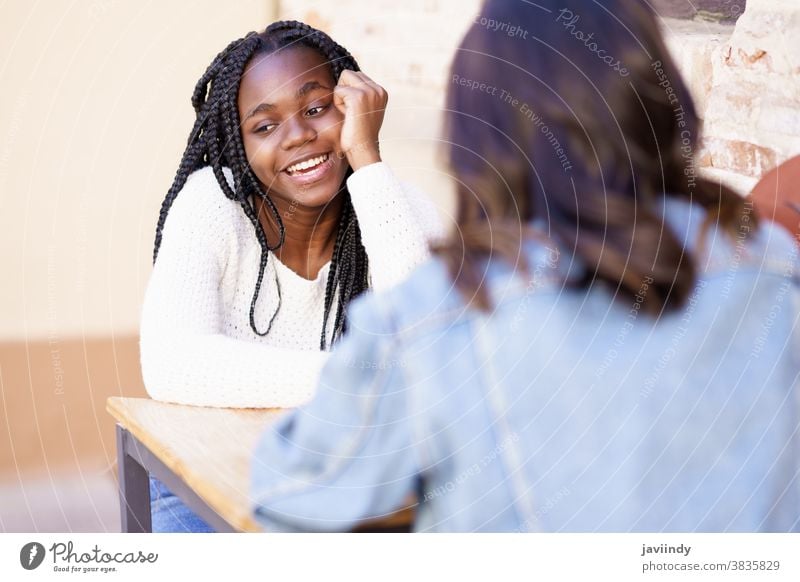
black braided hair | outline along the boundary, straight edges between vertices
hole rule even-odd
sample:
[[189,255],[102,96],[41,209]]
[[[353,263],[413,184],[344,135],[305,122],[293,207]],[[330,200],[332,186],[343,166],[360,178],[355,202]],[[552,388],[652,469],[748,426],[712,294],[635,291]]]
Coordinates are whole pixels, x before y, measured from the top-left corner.
[[[285,239],[285,227],[276,206],[259,182],[248,162],[239,128],[238,93],[242,76],[247,64],[254,56],[293,46],[302,46],[314,49],[329,63],[333,77],[337,82],[343,70],[359,71],[359,67],[350,53],[321,31],[298,21],[280,21],[272,24],[262,33],[252,32],[228,45],[214,60],[196,84],[192,98],[196,119],[174,180],[162,204],[155,237],[153,261],[157,258],[167,214],[190,174],[203,167],[210,166],[224,194],[230,199],[238,202],[253,225],[261,250],[259,270],[249,314],[251,328],[259,336],[267,336],[277,313],[277,308],[263,332],[258,331],[255,320],[255,308],[261,287],[269,253],[280,247]],[[338,227],[326,288],[323,325],[320,341],[321,351],[333,344],[345,330],[345,311],[348,303],[368,288],[368,262],[358,223],[349,195],[344,184],[344,204]],[[270,248],[256,212],[255,195],[263,200],[278,225],[279,242]],[[336,308],[331,338],[326,338],[326,331],[335,302]],[[222,168],[229,168],[234,182],[229,185]],[[280,288],[278,288],[278,310],[280,306]]]

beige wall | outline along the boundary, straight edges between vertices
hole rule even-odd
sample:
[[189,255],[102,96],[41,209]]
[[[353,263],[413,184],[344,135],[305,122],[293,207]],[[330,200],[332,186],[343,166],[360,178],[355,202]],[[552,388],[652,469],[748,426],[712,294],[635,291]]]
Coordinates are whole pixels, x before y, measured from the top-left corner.
[[189,100],[194,83],[217,52],[250,30],[261,29],[276,16],[277,0],[166,0],[90,0],[38,2],[6,0],[0,9],[0,207],[0,425],[6,438],[0,438],[0,531],[96,531],[119,527],[114,477],[115,455],[114,422],[104,409],[107,396],[145,396],[140,371],[137,333],[140,302],[150,269],[153,236],[160,203],[171,182],[194,117]]
[[276,0],[161,2],[130,0],[89,0],[74,2],[37,2],[9,0],[3,3],[0,25],[0,186],[0,260],[4,277],[0,290],[0,340],[12,341],[134,333],[138,326],[139,305],[149,272],[153,236],[159,205],[174,174],[194,116],[189,101],[193,84],[216,53],[232,40],[249,31],[263,28],[274,16]]
[[[149,274],[153,237],[159,206],[175,172],[193,117],[188,99],[195,82],[214,55],[230,41],[277,18],[279,0],[144,2],[133,0],[95,0],[43,3],[14,0],[4,3],[0,29],[0,77],[5,90],[0,93],[0,257],[5,280],[0,287],[0,341],[58,341],[73,338],[136,334],[141,300]],[[443,81],[450,55],[469,19],[463,4],[411,1],[399,12],[394,2],[371,3],[368,17],[362,3],[346,3],[336,22],[318,22],[305,10],[312,2],[282,2],[281,18],[300,17],[326,29],[355,52],[367,71],[389,87],[393,103],[383,134],[385,154],[402,176],[415,179],[449,210],[446,184],[433,162]],[[332,1],[318,3],[320,14],[337,10]],[[411,57],[398,69],[396,53]],[[443,17],[453,25],[442,28]],[[476,8],[477,0],[466,3]]]

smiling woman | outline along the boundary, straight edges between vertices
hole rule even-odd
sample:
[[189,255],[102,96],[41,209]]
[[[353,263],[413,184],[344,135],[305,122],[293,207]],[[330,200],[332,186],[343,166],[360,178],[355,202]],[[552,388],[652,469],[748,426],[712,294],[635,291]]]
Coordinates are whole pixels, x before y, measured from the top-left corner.
[[[382,289],[396,284],[429,256],[428,243],[442,235],[437,210],[423,195],[400,183],[379,156],[378,137],[388,97],[385,90],[360,71],[351,55],[322,32],[299,22],[276,22],[260,34],[252,33],[234,42],[215,58],[196,86],[192,100],[197,118],[176,177],[163,203],[156,234],[153,272],[146,291],[141,324],[142,374],[151,397],[184,404],[237,407],[293,407],[310,399],[329,350],[345,330],[348,302],[370,288]],[[161,483],[153,481],[153,531],[207,529]]]
[[[249,164],[259,182],[267,187],[280,217],[294,227],[288,233],[298,238],[281,241],[280,224],[266,208],[262,197],[256,200],[262,227],[282,262],[306,278],[314,279],[323,265],[328,262],[342,210],[343,197],[337,196],[349,165],[343,158],[340,140],[343,115],[333,104],[334,82],[328,65],[319,53],[309,48],[302,47],[254,57],[243,75],[238,96],[242,139]],[[305,241],[310,242],[319,252],[309,253]],[[375,98],[374,107],[381,107],[380,100]]]

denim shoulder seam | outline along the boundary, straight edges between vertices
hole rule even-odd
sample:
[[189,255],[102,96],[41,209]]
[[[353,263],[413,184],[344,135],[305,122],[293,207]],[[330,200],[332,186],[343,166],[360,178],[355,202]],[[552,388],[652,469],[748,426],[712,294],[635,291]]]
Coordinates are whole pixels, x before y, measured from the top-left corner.
[[502,439],[498,443],[495,448],[498,452],[498,459],[502,459],[513,493],[512,506],[523,529],[530,530],[533,524],[525,516],[534,514],[534,505],[530,489],[522,479],[522,465],[512,432],[504,418],[502,411],[506,405],[503,387],[494,365],[492,357],[492,347],[494,338],[490,336],[485,318],[477,318],[474,323],[474,333],[476,349],[480,356],[480,364],[485,381],[486,395],[492,418],[492,427]]

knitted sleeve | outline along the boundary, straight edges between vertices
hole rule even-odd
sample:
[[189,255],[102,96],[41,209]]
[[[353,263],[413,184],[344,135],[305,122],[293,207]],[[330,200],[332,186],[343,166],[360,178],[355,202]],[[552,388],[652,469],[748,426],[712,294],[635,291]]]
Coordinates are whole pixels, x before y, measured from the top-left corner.
[[410,186],[400,182],[386,163],[380,162],[363,167],[349,177],[347,183],[361,231],[362,240],[369,259],[369,268],[373,291],[388,289],[406,278],[413,269],[430,258],[429,244],[443,236],[443,227],[436,206],[421,192]]
[[162,242],[146,292],[142,311],[140,341],[142,372],[147,391],[153,399],[184,404],[226,407],[295,407],[310,399],[315,389],[320,370],[328,358],[329,353],[283,349],[229,337],[222,333],[223,304],[220,287],[235,232],[234,213],[242,211],[221,193],[212,173],[204,169],[192,175],[172,206],[164,226]]

